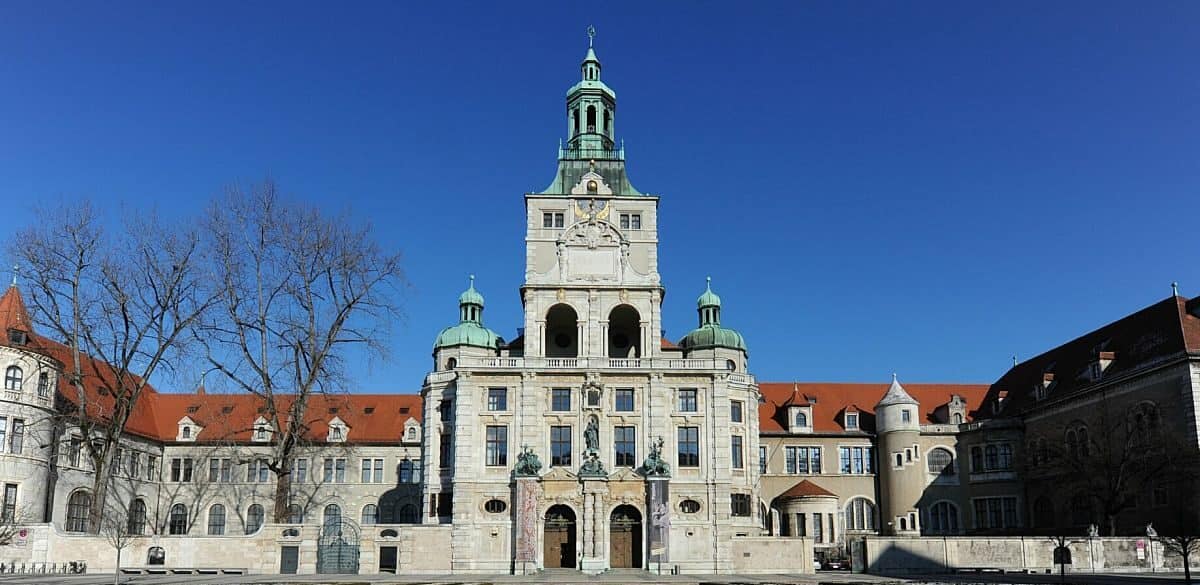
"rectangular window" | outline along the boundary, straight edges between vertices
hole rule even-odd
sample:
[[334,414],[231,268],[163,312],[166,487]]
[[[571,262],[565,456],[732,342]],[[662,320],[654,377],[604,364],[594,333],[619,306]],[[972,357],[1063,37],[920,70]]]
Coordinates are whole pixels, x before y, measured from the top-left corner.
[[731,401],[730,416],[731,423],[743,423],[743,402],[734,400],[735,401]]
[[452,516],[453,504],[453,492],[450,491],[439,493],[436,502],[436,510],[438,516],[447,517]]
[[821,451],[819,447],[785,447],[786,469],[788,474],[794,474],[821,473]]
[[6,417],[0,417],[0,450],[2,450],[5,443],[6,438],[7,434],[7,425],[8,421]]
[[637,467],[636,454],[636,442],[635,427],[631,426],[616,426],[614,430],[615,466],[620,467]]
[[170,481],[176,483],[180,481],[182,470],[182,464],[181,460],[177,458],[172,458],[170,466]]
[[551,453],[551,466],[558,467],[568,467],[571,465],[572,443],[572,427],[568,426],[552,426],[550,429]]
[[39,379],[37,392],[39,397],[45,398],[49,397],[50,387],[49,377],[47,373],[44,372],[39,375]]
[[324,458],[323,481],[327,483],[345,483],[346,459],[342,458]]
[[751,499],[749,494],[731,494],[731,512],[732,516],[741,517],[747,517],[751,516]]
[[620,229],[632,229],[636,230],[641,229],[641,217],[640,213],[623,213],[619,215]]
[[858,413],[846,413],[845,418],[845,426],[846,430],[858,430]]
[[112,466],[113,472],[116,474],[121,474],[124,470],[125,453],[123,448],[117,447],[114,454]]
[[[999,451],[999,464],[998,468],[1004,470],[1008,470],[1012,468],[1012,454],[1013,454],[1011,445],[1007,444],[1001,444],[998,449]],[[15,433],[15,423],[14,425],[14,435]]]
[[141,468],[141,454],[142,453],[135,451],[130,454],[128,465],[128,476],[136,478],[140,476]]
[[158,457],[154,455],[148,455],[147,460],[147,479],[152,480],[158,480]]
[[384,459],[379,458],[373,459],[363,459],[361,462],[361,483],[383,483],[383,473]]
[[680,389],[678,392],[678,412],[697,412],[698,408],[697,403],[697,389]]
[[208,479],[209,483],[215,483],[219,481],[220,475],[220,464],[221,460],[216,458],[210,458]]
[[82,437],[71,437],[68,450],[68,458],[70,466],[77,468],[81,466],[82,441]]
[[743,447],[742,436],[736,435],[731,435],[731,464],[733,469],[744,469],[744,464]]
[[623,389],[616,389],[615,394],[615,410],[619,412],[634,412],[634,390],[630,388],[625,388]]
[[439,442],[439,466],[444,469],[451,468],[453,451],[452,450],[452,437],[450,433],[442,433]]
[[762,474],[767,474],[767,462],[768,464],[767,447],[765,446],[760,446],[758,451],[759,461],[758,459],[759,473]]
[[872,464],[872,457],[873,455],[871,447],[839,447],[840,472],[844,474],[868,474],[873,473]]
[[678,467],[699,467],[699,427],[679,427],[677,431],[678,442]]
[[6,483],[4,487],[2,515],[0,513],[0,520],[10,524],[16,522],[15,513],[17,502],[17,492],[18,484]]
[[812,537],[814,542],[818,543],[822,542],[823,522],[822,514],[818,513],[812,513]]
[[488,398],[487,407],[488,411],[507,411],[507,392],[506,388],[489,388],[488,393]]
[[308,459],[298,459],[293,462],[292,471],[293,469],[293,482],[301,484],[307,481],[308,465]]
[[558,412],[569,412],[571,409],[571,389],[567,388],[554,388],[552,391],[552,401],[551,410]]
[[173,458],[171,461],[171,472],[170,477],[172,482],[181,483],[188,483],[192,482],[193,466],[193,458]]
[[247,465],[247,482],[267,483],[269,476],[269,469],[267,460],[260,458],[250,460]]
[[486,426],[486,465],[491,466],[507,466],[507,426]]
[[361,459],[361,472],[360,483],[370,483],[372,475],[372,459]]
[[974,501],[975,517],[976,529],[993,529],[1016,528],[1020,527],[1017,511],[1016,497],[1009,496],[1005,497],[999,497],[979,498]]
[[10,453],[19,454],[23,451],[23,443],[25,428],[25,423],[24,419],[20,419],[14,418],[12,421],[11,444]]
[[439,402],[439,413],[440,419],[444,422],[453,420],[453,400],[445,399]]
[[[222,459],[220,469],[220,481],[224,483],[229,483],[232,479],[232,459]],[[136,458],[136,453],[133,454]]]
[[907,409],[901,409],[901,419],[903,423],[911,423],[911,412]]
[[564,212],[543,212],[543,228],[560,228],[564,227]]

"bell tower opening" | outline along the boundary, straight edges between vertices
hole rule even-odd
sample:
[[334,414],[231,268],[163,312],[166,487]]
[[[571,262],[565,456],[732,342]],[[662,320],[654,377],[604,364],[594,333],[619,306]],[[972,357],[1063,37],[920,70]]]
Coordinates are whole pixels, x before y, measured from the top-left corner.
[[556,304],[549,309],[546,316],[545,337],[545,357],[577,357],[579,350],[578,338],[579,334],[578,317],[576,312],[571,306],[564,304]]
[[642,356],[640,315],[636,309],[629,305],[619,305],[612,310],[609,316],[608,331],[608,358],[638,358]]

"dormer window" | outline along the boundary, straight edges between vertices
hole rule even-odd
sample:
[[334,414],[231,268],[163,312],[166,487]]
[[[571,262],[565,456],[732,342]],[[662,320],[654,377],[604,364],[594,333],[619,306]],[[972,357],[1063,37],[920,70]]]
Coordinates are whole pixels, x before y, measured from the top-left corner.
[[272,433],[272,428],[269,422],[264,418],[260,416],[254,423],[251,440],[255,442],[265,442],[270,441]]
[[845,430],[859,430],[859,416],[857,412],[847,412],[845,415]]
[[23,331],[13,329],[9,331],[9,342],[15,345],[26,345],[28,341],[28,335]]
[[811,407],[807,406],[794,406],[790,408],[788,413],[791,433],[808,433],[812,431],[812,416]]
[[348,433],[348,427],[340,418],[336,417],[329,423],[327,438],[327,442],[341,442],[345,441]]
[[796,427],[807,428],[809,425],[807,413],[803,411],[797,411],[795,417],[794,423]]
[[181,434],[182,438],[186,439],[190,439],[192,430],[190,426],[184,426],[181,430]]
[[199,433],[203,429],[196,422],[189,417],[185,416],[177,422],[178,430],[176,438],[177,441],[194,441]]

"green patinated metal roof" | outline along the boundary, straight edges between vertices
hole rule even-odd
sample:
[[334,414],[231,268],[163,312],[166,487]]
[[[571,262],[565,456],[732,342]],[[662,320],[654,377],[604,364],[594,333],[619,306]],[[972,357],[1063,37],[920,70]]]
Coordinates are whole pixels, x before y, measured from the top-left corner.
[[708,277],[706,283],[706,291],[700,295],[697,301],[698,308],[711,307],[721,307],[721,300],[719,296],[712,292],[711,287],[711,277]]
[[723,327],[720,323],[720,312],[721,302],[720,297],[711,290],[711,276],[706,281],[706,290],[697,300],[698,310],[700,318],[700,326],[687,334],[678,344],[686,350],[717,348],[726,348],[747,352],[743,336],[735,330]]
[[497,350],[503,340],[494,332],[482,325],[482,311],[484,304],[484,298],[473,286],[475,276],[471,275],[469,288],[459,296],[460,322],[456,325],[448,327],[442,330],[437,337],[434,346],[435,351],[443,348],[457,346],[470,346]]

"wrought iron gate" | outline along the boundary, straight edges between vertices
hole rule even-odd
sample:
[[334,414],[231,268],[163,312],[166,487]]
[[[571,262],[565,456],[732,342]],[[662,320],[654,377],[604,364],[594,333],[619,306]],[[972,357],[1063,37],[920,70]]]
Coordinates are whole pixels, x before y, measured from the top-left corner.
[[322,526],[321,535],[318,542],[317,561],[317,572],[323,574],[357,574],[359,569],[360,544],[360,537],[357,525],[352,521],[339,516],[328,521]]

